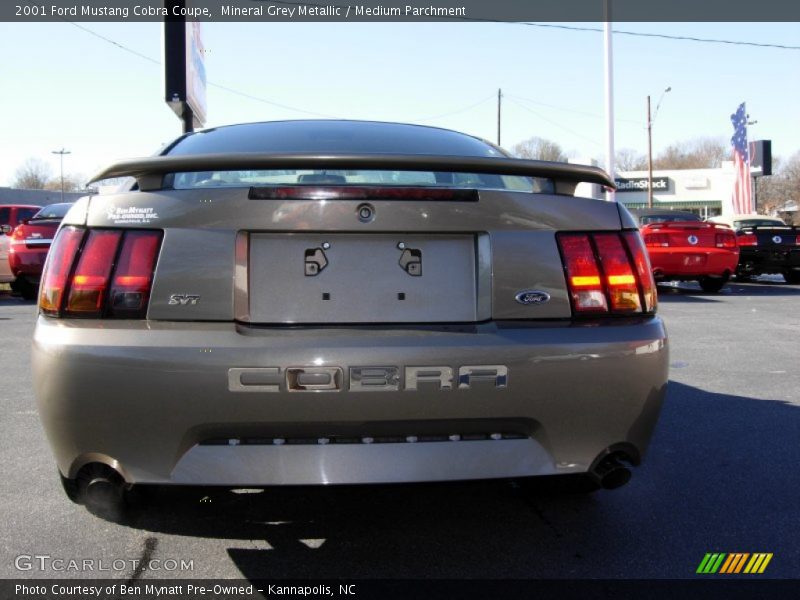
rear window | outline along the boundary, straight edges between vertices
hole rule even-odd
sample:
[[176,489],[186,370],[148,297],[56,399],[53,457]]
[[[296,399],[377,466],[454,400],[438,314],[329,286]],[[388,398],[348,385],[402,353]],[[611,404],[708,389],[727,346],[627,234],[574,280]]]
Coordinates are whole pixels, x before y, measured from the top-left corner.
[[64,219],[63,218],[72,206],[72,203],[65,203],[61,204],[56,204],[45,207],[38,211],[32,218],[32,220]]
[[167,155],[189,155],[223,153],[322,153],[413,154],[481,157],[504,156],[501,150],[484,141],[469,135],[439,128],[405,124],[357,121],[299,120],[241,124],[203,130],[181,137],[168,148]]
[[24,208],[18,209],[17,216],[17,220],[21,222],[23,220],[32,218],[38,211],[38,209],[32,208]]
[[786,227],[785,222],[771,219],[748,219],[744,220],[734,221],[734,229],[740,229],[750,227]]
[[479,189],[493,189],[540,193],[553,193],[553,183],[550,179],[508,175],[418,171],[371,170],[243,170],[239,171],[214,171],[178,173],[172,175],[173,189],[186,189],[228,187],[243,187],[281,185],[323,185],[327,186],[344,185],[350,186],[367,185],[397,186],[448,187]]

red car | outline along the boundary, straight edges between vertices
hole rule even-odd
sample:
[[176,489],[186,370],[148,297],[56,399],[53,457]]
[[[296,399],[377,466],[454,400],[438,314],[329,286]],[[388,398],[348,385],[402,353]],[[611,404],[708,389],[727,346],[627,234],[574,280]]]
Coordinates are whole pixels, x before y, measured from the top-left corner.
[[649,254],[654,276],[657,281],[682,280],[697,280],[703,291],[715,293],[721,290],[735,271],[739,257],[739,250],[734,231],[727,226],[703,221],[696,214],[661,209],[633,210],[632,212],[639,222],[642,235]]
[[0,205],[0,232],[4,234],[10,234],[16,226],[25,220],[29,219],[37,213],[41,208],[41,206],[35,205]]
[[17,278],[11,285],[12,289],[27,299],[36,299],[38,292],[38,288],[43,266],[55,233],[62,219],[73,204],[69,203],[61,203],[43,207],[29,219],[25,220],[14,229],[11,235],[11,242],[9,250],[9,261],[12,273]]

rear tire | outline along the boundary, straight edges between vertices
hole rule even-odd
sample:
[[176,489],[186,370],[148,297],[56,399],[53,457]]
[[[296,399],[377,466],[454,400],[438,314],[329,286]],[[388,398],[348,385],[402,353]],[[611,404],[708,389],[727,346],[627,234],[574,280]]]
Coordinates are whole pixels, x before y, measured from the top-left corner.
[[784,277],[787,283],[795,285],[800,283],[800,271],[788,271],[784,273]]
[[33,283],[23,277],[18,277],[15,281],[10,284],[12,291],[19,295],[26,300],[33,300],[37,299],[39,287],[38,284]]
[[704,292],[711,293],[718,293],[726,284],[729,278],[728,276],[718,277],[713,277],[708,276],[699,278],[699,285]]

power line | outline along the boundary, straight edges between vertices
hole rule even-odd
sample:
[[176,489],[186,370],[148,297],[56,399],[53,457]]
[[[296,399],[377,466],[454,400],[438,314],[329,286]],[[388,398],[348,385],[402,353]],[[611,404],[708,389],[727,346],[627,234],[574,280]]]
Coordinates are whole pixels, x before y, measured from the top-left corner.
[[[791,46],[775,44],[682,36],[663,34],[614,30],[613,33],[630,36],[733,45],[792,50],[800,50],[800,46]],[[209,80],[208,85],[235,95],[282,109],[318,117],[337,118],[335,116],[299,108],[250,94]],[[77,23],[64,20],[69,24],[126,52],[157,65],[161,65],[161,61],[155,59]],[[602,32],[602,28],[526,22],[512,22],[507,24],[544,28],[584,32]],[[486,102],[495,96],[493,95],[465,107],[446,113],[412,120],[409,122],[423,122],[446,117],[465,112]],[[594,114],[540,102],[519,96],[511,96],[536,105],[597,118],[602,116]],[[568,129],[519,103],[514,102],[520,107],[559,127],[593,143],[598,143]],[[640,122],[627,119],[616,120],[634,123]],[[293,4],[285,1],[278,3]]]
[[492,94],[468,106],[449,112],[428,117],[409,120],[412,123],[423,122],[451,116],[465,112],[487,102],[496,96]]
[[120,49],[157,65],[161,65],[160,61],[141,53],[100,34],[88,28],[71,21],[65,21],[69,24],[89,34],[115,46]]
[[[335,116],[314,112],[283,104],[240,91],[230,87],[210,81],[206,81],[208,86],[214,87],[239,96],[280,108],[314,116],[330,118],[337,118]],[[112,39],[102,35],[88,28],[71,21],[66,22],[81,30],[110,44],[122,50],[156,65],[162,65],[160,61],[130,48]]]
[[[335,116],[302,109],[259,97],[215,82],[207,81],[207,85],[214,87],[235,95],[266,104],[284,109],[314,116],[329,118],[339,118]],[[112,39],[102,35],[88,28],[73,22],[67,21],[70,24],[120,49],[154,64],[161,65],[161,62],[151,57],[130,48]],[[492,94],[472,104],[446,113],[420,118],[409,120],[413,123],[428,121],[451,116],[465,112],[486,102],[495,96]]]
[[[514,94],[503,94],[509,97],[536,105],[585,116],[595,118],[605,119],[605,116],[600,114],[587,112],[575,109],[572,109],[556,105],[549,104],[537,101]],[[615,118],[615,121],[619,121],[632,123],[642,125],[641,121],[630,119]]]
[[603,145],[599,143],[595,140],[568,128],[559,123],[548,118],[527,107],[516,100],[512,97],[510,101],[519,107],[533,114],[539,118],[555,126],[560,128],[569,133],[591,143],[602,147]]
[[[789,50],[800,50],[800,46],[795,46],[778,44],[733,40],[718,39],[712,38],[704,38],[693,36],[686,36],[618,30],[615,29],[611,31],[615,34],[639,37],[655,38],[682,41],[689,41],[701,43],[709,43],[720,44]],[[603,28],[572,26],[540,23],[526,22],[520,22],[515,24],[533,27],[556,29],[587,32],[603,32]]]
[[[687,36],[617,30],[612,30],[614,34],[642,37],[656,38],[680,41],[689,41],[701,43],[709,43],[789,50],[800,50],[800,46],[796,46],[766,43]],[[576,31],[593,32],[603,32],[603,28],[598,28],[578,26],[559,25],[547,23],[541,23],[518,21],[504,21],[466,17],[448,17],[452,21],[505,23],[505,24]],[[323,4],[315,4],[307,2],[299,2],[295,0],[255,0],[269,4],[278,4],[298,6],[302,4],[317,6],[323,6]]]

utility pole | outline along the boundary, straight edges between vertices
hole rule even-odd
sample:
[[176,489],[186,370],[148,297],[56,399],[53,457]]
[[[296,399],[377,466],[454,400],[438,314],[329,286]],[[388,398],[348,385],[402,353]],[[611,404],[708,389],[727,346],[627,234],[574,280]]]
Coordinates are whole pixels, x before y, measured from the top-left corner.
[[671,87],[667,86],[662,93],[656,107],[655,113],[651,115],[651,97],[647,95],[647,122],[648,144],[648,208],[653,208],[653,189],[652,142],[652,125],[657,115],[662,101],[666,93],[671,92]]
[[64,185],[63,162],[63,158],[65,154],[70,154],[71,152],[65,150],[62,146],[62,149],[58,151],[51,151],[52,154],[56,154],[60,155],[60,171],[61,193],[61,202],[64,203]]
[[[614,154],[614,115],[613,92],[613,64],[612,41],[612,28],[610,4],[610,0],[605,0],[604,5],[604,55],[605,77],[605,98],[606,120],[606,171],[613,180],[615,175]],[[615,191],[611,188],[606,188],[606,201],[615,201]]]
[[502,93],[501,89],[498,89],[497,104],[497,145],[500,146],[501,144],[501,105]]
[[647,97],[647,121],[648,143],[648,208],[653,208],[653,192],[652,187],[653,183],[652,166],[652,129],[651,106],[651,99],[649,94]]

